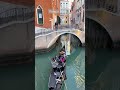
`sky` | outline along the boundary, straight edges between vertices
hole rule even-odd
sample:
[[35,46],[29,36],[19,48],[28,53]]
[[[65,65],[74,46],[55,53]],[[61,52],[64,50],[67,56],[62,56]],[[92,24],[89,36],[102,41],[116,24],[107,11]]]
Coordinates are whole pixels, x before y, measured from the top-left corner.
[[70,2],[69,6],[69,10],[71,7],[71,3],[75,0],[67,0]]

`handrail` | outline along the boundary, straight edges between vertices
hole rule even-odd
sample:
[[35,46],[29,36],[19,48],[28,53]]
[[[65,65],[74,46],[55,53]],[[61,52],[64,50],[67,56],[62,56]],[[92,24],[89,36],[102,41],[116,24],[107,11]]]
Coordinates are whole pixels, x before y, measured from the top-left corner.
[[[96,1],[90,0],[86,0],[86,6],[85,4],[86,11],[88,9],[95,8],[100,9],[98,8],[106,9],[104,10],[108,11],[112,13],[116,13],[116,14],[120,13],[118,9],[119,9],[116,2],[116,5],[111,2],[104,1],[104,0],[100,2],[95,0]],[[112,0],[117,2],[119,0]]]
[[0,17],[1,15],[1,14],[6,13],[12,10],[21,10],[19,9],[26,10],[32,10],[30,11],[34,10],[33,6],[32,8],[13,8],[5,10],[1,12],[0,13]]
[[53,30],[46,32],[48,31],[44,30],[44,33],[40,33],[37,35],[35,35],[35,38],[37,38],[41,36],[46,36],[56,32],[56,33],[65,31],[69,32],[74,31],[76,31],[76,29],[65,29],[67,30],[58,29],[57,31]]
[[24,21],[29,19],[33,17],[34,17],[34,8],[11,8],[13,9],[9,9],[5,11],[0,13],[0,25],[13,21]]
[[[47,29],[43,28],[42,30],[42,28],[38,30],[37,31],[36,35],[48,34],[49,33],[57,31],[56,32],[58,31],[63,31],[64,29],[57,29],[59,30],[55,31],[57,30]],[[67,30],[71,31],[68,29],[66,29],[64,30],[69,31]],[[71,30],[73,30],[72,28]]]
[[0,11],[0,16],[3,12],[4,13],[13,9],[15,8],[11,8],[6,10],[5,10],[1,12]]

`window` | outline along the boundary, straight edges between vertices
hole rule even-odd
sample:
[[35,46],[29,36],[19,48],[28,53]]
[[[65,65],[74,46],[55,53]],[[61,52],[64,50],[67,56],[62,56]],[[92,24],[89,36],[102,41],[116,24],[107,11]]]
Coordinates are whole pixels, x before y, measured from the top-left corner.
[[68,3],[66,3],[66,7],[68,7]]
[[41,24],[42,26],[43,22],[43,12],[41,7],[39,5],[37,8],[37,20],[38,24]]
[[61,6],[62,8],[62,4],[61,2]]

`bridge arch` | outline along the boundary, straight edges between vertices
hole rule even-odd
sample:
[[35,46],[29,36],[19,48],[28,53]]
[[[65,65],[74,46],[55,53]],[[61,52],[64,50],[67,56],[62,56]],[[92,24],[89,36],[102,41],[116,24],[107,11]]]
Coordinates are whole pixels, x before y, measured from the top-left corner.
[[54,43],[56,42],[61,35],[67,34],[71,34],[75,36],[79,39],[81,46],[82,44],[82,40],[79,36],[72,32],[63,32],[59,34],[54,37],[49,43],[47,47],[48,48]]
[[[107,27],[98,20],[95,19],[90,17],[86,17],[86,29],[87,27],[86,33],[87,31],[86,35],[89,34],[89,37],[94,37],[93,40],[94,38],[97,43],[98,41],[98,44],[100,44],[99,41],[96,40],[99,40],[100,38],[104,40],[104,43],[101,44],[104,44],[105,43],[105,39],[106,41],[107,42],[107,39],[111,45],[110,47],[113,47],[113,40],[110,34],[109,29],[107,29]],[[90,23],[89,24],[89,22],[90,22]],[[93,35],[94,36],[92,36],[92,35]],[[97,37],[97,35],[98,35],[98,36]],[[106,35],[106,38],[105,37]],[[88,39],[89,39],[89,38],[88,37]],[[101,42],[102,42],[102,41],[101,40]],[[94,44],[95,44],[95,43],[94,42]],[[107,44],[108,44],[109,43],[107,43]]]
[[[107,29],[106,25],[101,22],[95,18],[90,16],[86,16],[86,19],[89,19],[94,21],[99,24],[103,27],[108,31],[108,27]],[[110,32],[108,32],[108,33],[109,33]]]
[[111,37],[112,41],[114,41],[113,33],[111,33],[111,28],[108,24],[107,22],[104,22],[104,18],[102,18],[107,16],[96,16],[92,15],[94,16],[90,15],[86,15],[86,19],[89,19],[94,21],[99,24],[106,30],[110,37]]

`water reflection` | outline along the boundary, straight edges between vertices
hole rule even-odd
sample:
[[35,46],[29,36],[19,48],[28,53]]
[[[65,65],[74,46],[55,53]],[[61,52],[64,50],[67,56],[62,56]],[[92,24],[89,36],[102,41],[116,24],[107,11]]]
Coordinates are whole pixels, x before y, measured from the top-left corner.
[[[67,64],[67,76],[68,78],[66,82],[65,80],[66,87],[62,90],[85,90],[85,53],[84,48],[78,48],[74,51],[75,52],[70,55],[72,56],[69,56],[67,60],[69,60]],[[75,56],[74,58],[73,60],[73,56]],[[72,82],[72,83],[69,82],[73,81]]]

